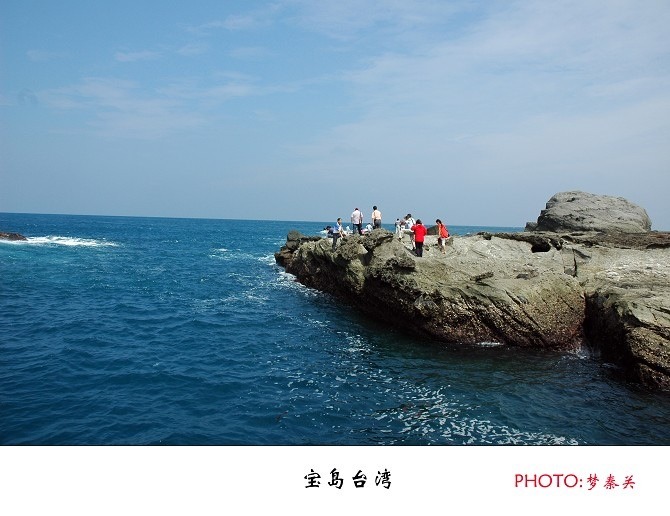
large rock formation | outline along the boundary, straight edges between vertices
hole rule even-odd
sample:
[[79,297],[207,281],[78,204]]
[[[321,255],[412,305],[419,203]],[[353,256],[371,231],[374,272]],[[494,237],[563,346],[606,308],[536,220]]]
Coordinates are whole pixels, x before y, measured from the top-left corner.
[[[408,240],[400,241],[386,230],[374,230],[370,236],[351,236],[344,239],[334,253],[330,239],[305,237],[295,232],[290,233],[286,245],[276,256],[277,262],[304,284],[338,296],[372,316],[437,340],[456,343],[497,342],[513,346],[571,349],[587,344],[600,351],[603,359],[620,365],[630,380],[652,387],[670,391],[670,233],[640,232],[639,224],[626,233],[611,229],[609,219],[632,220],[638,216],[622,211],[620,199],[591,196],[592,212],[583,207],[578,212],[593,227],[593,231],[533,231],[452,237],[446,255],[439,252],[435,236],[428,236],[423,259],[412,255]],[[572,193],[553,196],[548,209],[566,213],[564,224],[557,219],[556,228],[570,227],[577,217],[565,207],[589,195]],[[612,214],[607,215],[606,202],[612,199]],[[603,221],[603,225],[593,222],[597,217]]]
[[546,209],[541,211],[536,223],[527,223],[527,230],[563,232],[580,231],[594,231],[632,233],[643,233],[651,230],[651,222],[646,210],[620,197],[605,196],[576,191],[557,193],[546,203]]

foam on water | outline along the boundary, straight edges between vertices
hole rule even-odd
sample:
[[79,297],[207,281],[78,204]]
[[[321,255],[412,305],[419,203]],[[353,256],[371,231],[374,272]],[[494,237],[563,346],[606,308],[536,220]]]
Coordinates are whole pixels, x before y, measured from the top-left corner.
[[15,245],[34,245],[39,246],[41,245],[75,247],[118,247],[118,243],[101,240],[73,237],[59,236],[44,236],[40,237],[27,237],[27,240],[15,240],[11,241],[7,240],[0,240],[0,243]]
[[485,348],[490,347],[497,347],[502,346],[505,344],[498,342],[481,342],[477,344],[477,346]]

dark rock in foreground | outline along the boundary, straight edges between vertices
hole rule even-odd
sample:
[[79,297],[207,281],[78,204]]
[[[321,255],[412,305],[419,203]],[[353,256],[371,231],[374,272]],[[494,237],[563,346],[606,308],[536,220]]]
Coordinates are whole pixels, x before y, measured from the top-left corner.
[[[494,342],[523,347],[571,350],[586,344],[595,347],[605,360],[619,365],[630,380],[657,389],[670,390],[670,233],[611,230],[609,225],[594,224],[594,231],[528,231],[520,233],[484,233],[463,237],[452,237],[445,256],[440,253],[434,236],[427,237],[424,258],[415,258],[409,247],[409,240],[399,241],[387,230],[374,230],[370,236],[344,238],[333,254],[331,240],[290,233],[286,245],[276,256],[276,261],[305,285],[336,295],[368,314],[412,332],[445,342],[464,343]],[[606,198],[600,197],[593,205],[599,220],[638,218],[621,212],[621,201],[616,198],[611,216],[607,217]],[[565,204],[574,203],[575,192],[554,196],[554,208],[565,211],[558,199],[565,198]],[[579,216],[594,221],[593,213],[581,210]]]

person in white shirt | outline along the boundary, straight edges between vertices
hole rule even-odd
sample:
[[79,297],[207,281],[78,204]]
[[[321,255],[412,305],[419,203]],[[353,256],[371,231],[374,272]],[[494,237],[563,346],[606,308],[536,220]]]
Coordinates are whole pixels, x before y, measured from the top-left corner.
[[395,224],[395,235],[399,238],[397,239],[402,240],[402,234],[404,223],[404,219],[402,222],[400,218],[397,218]]
[[351,222],[354,228],[354,234],[356,231],[360,235],[362,235],[362,228],[363,216],[361,211],[357,208],[351,213]]
[[[407,214],[405,217],[405,227],[408,231],[409,230],[415,225],[415,220],[413,219],[411,214]],[[414,234],[415,233],[410,231],[410,238],[412,246],[412,249],[415,250],[416,248]]]

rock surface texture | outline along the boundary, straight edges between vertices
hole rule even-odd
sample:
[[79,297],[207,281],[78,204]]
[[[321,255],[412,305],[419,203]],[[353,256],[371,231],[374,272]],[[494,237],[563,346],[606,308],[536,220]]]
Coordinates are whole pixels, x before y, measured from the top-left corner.
[[[386,230],[376,230],[366,236],[348,236],[333,253],[330,239],[304,236],[296,232],[289,233],[286,245],[275,255],[278,263],[305,285],[332,294],[376,318],[439,341],[467,344],[492,342],[521,347],[572,350],[587,344],[599,352],[604,360],[619,365],[629,381],[670,392],[670,233],[652,232],[646,212],[622,199],[571,192],[554,195],[538,219],[537,228],[546,228],[547,213],[551,210],[552,231],[536,230],[517,233],[483,233],[450,239],[446,254],[440,253],[435,236],[427,237],[423,258],[414,257],[408,239],[400,241]],[[591,229],[573,229],[575,221],[585,224]],[[571,206],[579,206],[578,212],[568,211]]]

